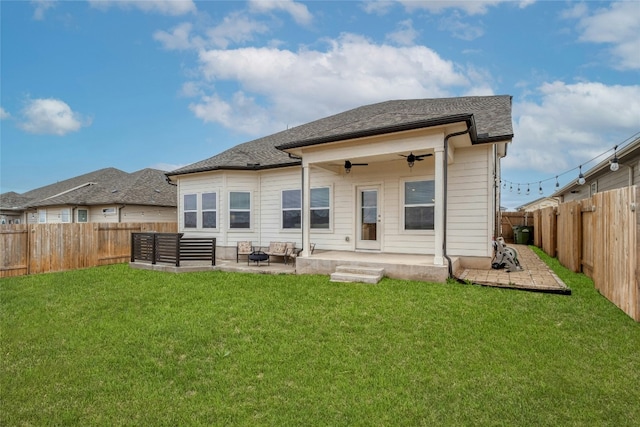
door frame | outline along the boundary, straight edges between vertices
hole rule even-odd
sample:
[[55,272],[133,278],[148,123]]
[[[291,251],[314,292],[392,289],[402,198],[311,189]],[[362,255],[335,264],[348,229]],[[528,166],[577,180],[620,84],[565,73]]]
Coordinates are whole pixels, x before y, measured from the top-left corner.
[[[355,190],[356,197],[355,198],[356,220],[354,225],[355,245],[355,250],[372,251],[380,251],[382,247],[382,226],[383,222],[382,211],[383,213],[382,204],[383,199],[382,194],[382,184],[377,183],[375,184],[370,184],[356,185]],[[361,238],[362,226],[362,192],[367,191],[377,191],[377,206],[376,240],[364,240]]]

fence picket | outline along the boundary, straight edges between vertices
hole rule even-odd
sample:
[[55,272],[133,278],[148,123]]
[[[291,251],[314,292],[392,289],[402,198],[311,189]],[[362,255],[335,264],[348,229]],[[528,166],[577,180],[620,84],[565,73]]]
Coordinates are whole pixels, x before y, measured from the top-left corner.
[[68,270],[124,262],[130,257],[130,236],[132,231],[177,232],[177,223],[73,223],[71,224],[10,224],[0,225],[0,244],[2,249],[0,259],[0,277],[5,277]]

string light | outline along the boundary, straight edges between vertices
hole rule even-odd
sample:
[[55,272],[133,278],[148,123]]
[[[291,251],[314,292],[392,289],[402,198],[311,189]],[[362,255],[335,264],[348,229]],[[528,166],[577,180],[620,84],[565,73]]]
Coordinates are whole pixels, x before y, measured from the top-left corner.
[[618,148],[617,144],[614,148],[614,157],[611,161],[610,166],[610,170],[614,172],[618,170],[619,169],[619,165],[617,155],[617,146]]
[[581,185],[585,184],[586,181],[583,174],[581,169],[582,167],[582,165],[580,165],[579,168],[579,174],[577,182],[580,186]]
[[[585,162],[574,168],[549,178],[537,181],[539,193],[543,195],[542,183],[555,180],[555,188],[559,190],[560,186],[559,178],[574,171],[578,170],[578,178],[575,182],[576,184],[583,185],[586,181],[581,167],[599,159],[609,153],[613,150],[613,157],[609,162],[609,167],[612,172],[619,170],[619,160],[617,156],[617,149],[621,146],[626,146],[637,140],[640,135],[640,132],[637,133],[628,138],[623,142]],[[501,179],[501,182],[506,190],[507,182],[509,185],[509,191],[512,192],[514,186],[516,186],[518,194],[521,194],[520,186],[527,186],[526,194],[529,195],[529,186],[536,183],[536,181],[528,182],[517,182]]]
[[530,193],[530,186],[531,185],[527,184],[527,188],[526,195],[529,195]]

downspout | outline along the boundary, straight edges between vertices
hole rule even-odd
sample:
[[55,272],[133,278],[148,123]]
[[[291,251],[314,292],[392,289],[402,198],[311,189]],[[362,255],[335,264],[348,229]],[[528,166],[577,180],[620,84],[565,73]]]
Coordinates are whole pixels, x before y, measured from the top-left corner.
[[443,178],[444,182],[443,207],[443,221],[444,225],[443,238],[443,255],[448,264],[448,277],[453,279],[453,273],[452,260],[447,254],[447,213],[448,205],[447,207],[448,184],[448,142],[450,138],[466,134],[470,132],[471,126],[468,121],[466,130],[446,135],[444,141],[444,157]]

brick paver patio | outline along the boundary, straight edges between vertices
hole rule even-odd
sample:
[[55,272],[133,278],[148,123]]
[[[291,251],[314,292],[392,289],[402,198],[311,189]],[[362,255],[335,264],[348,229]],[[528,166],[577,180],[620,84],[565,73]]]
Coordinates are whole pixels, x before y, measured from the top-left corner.
[[497,270],[496,269],[486,270],[466,269],[460,274],[459,279],[482,285],[507,288],[546,292],[566,294],[570,294],[571,290],[565,284],[527,245],[515,245],[511,244],[507,246],[515,249],[518,254],[518,259],[523,270],[509,273],[503,269]]

